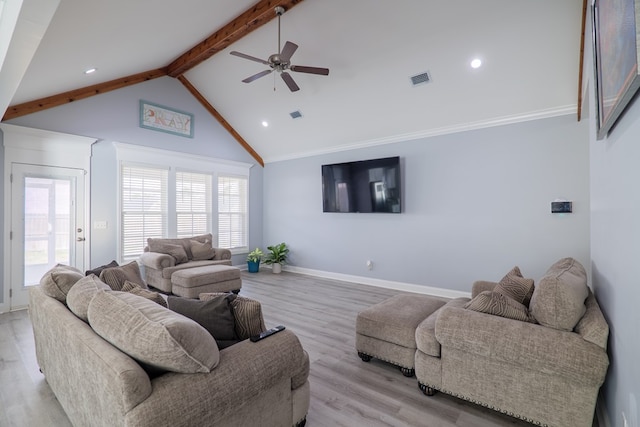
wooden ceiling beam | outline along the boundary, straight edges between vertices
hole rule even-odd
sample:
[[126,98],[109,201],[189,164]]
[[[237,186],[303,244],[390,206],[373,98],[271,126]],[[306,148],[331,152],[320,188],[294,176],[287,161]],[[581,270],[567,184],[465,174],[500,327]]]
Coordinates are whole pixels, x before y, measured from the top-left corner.
[[585,31],[586,31],[587,4],[587,0],[583,0],[582,17],[581,29],[580,48],[579,66],[578,87],[577,115],[577,122],[581,121],[582,115],[583,91],[582,85],[583,87],[584,59]]
[[3,116],[2,121],[13,119],[19,117],[87,98],[93,96],[147,81],[160,77],[166,76],[167,72],[166,68],[160,68],[101,83],[77,89],[9,107]]
[[278,1],[268,0],[261,0],[253,6],[207,38],[183,54],[171,63],[168,67],[168,75],[172,77],[178,77],[236,41],[242,38],[273,19],[277,17],[274,10],[276,6],[281,6],[287,11],[304,0],[282,0]]
[[237,141],[263,168],[264,166],[264,162],[262,158],[223,117],[206,99],[188,80],[187,78],[181,75],[176,78],[187,88],[187,89],[204,107]]

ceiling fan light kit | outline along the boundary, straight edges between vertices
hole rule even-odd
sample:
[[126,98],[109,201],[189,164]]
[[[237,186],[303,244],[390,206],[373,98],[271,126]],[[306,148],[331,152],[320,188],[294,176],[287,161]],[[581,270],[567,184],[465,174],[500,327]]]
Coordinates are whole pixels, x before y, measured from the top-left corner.
[[303,73],[321,75],[329,75],[329,69],[325,68],[306,66],[292,65],[290,61],[298,46],[294,43],[287,41],[282,49],[280,49],[281,44],[280,39],[281,32],[280,29],[280,17],[286,11],[283,7],[277,6],[274,11],[278,17],[278,53],[272,54],[265,60],[235,51],[230,52],[231,55],[268,65],[270,68],[248,77],[241,81],[245,83],[250,83],[275,71],[277,71],[291,92],[295,92],[300,89],[289,72],[287,70]]

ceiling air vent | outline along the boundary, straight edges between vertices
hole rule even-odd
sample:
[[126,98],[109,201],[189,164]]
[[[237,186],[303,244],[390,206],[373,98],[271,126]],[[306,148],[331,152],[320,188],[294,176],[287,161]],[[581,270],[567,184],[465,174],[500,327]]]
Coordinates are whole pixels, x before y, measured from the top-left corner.
[[302,113],[298,110],[291,112],[290,115],[292,119],[297,119],[302,117]]
[[428,71],[410,77],[413,86],[423,85],[424,84],[428,83],[432,80]]

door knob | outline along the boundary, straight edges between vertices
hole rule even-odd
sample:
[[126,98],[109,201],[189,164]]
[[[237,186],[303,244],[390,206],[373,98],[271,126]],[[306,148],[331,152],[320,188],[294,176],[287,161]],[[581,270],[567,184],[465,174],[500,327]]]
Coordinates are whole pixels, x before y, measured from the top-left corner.
[[76,240],[79,242],[85,241],[85,238],[83,237],[78,237]]

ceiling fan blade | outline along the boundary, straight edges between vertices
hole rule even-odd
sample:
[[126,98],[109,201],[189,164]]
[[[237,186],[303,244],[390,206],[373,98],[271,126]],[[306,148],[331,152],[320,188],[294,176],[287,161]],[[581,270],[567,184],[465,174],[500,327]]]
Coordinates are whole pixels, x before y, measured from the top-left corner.
[[269,62],[266,61],[258,58],[235,51],[233,51],[229,54],[236,56],[246,59],[261,63],[265,65],[269,65]]
[[298,45],[289,41],[287,41],[284,46],[280,54],[281,59],[285,61],[291,60],[290,59],[297,49]]
[[307,73],[321,75],[328,75],[329,73],[329,69],[325,68],[314,67],[304,66],[295,65],[291,65],[290,68],[292,71],[297,72]]
[[269,74],[274,70],[270,69],[269,70],[265,70],[242,80],[242,82],[247,83],[249,83],[260,78]]
[[286,72],[282,72],[281,75],[282,78],[292,93],[293,92],[297,91],[300,89],[293,79],[290,74]]

